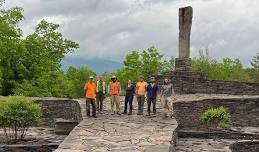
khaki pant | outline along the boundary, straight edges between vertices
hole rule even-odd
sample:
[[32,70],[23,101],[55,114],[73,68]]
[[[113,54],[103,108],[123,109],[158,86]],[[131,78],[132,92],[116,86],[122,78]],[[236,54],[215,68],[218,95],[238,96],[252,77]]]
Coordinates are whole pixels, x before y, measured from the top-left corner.
[[111,95],[111,112],[114,113],[114,105],[116,105],[116,113],[120,112],[120,104],[119,95]]
[[164,110],[164,114],[165,116],[169,116],[173,115],[173,99],[170,97],[164,97],[163,95],[162,100]]

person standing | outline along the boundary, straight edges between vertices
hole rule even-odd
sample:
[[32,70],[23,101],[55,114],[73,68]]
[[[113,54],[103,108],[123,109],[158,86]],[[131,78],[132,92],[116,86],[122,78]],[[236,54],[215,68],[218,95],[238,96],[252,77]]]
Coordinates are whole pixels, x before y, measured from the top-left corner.
[[106,87],[105,82],[103,76],[100,76],[98,81],[97,82],[97,86],[96,91],[97,95],[96,99],[97,105],[97,109],[98,113],[101,113],[102,115],[103,111],[103,101],[105,97],[106,89],[105,91]]
[[141,75],[140,80],[136,85],[136,92],[138,104],[138,111],[137,115],[143,115],[144,101],[145,101],[146,93],[147,84],[144,80],[144,77],[142,76]]
[[96,85],[93,81],[94,77],[92,76],[89,77],[89,82],[86,83],[84,87],[84,92],[86,99],[86,108],[87,116],[90,117],[90,103],[92,107],[92,117],[95,117],[96,119],[96,105],[95,101],[96,97]]
[[174,115],[173,114],[173,102],[176,98],[176,96],[174,90],[173,85],[170,80],[166,78],[165,80],[164,78],[164,83],[161,88],[161,98],[163,101],[164,107],[163,105],[164,109],[164,117],[167,118],[168,116],[169,115],[172,119]]
[[156,99],[158,92],[158,86],[155,81],[156,81],[155,78],[156,77],[151,77],[150,80],[150,82],[147,87],[147,103],[148,107],[147,112],[147,116],[150,116],[151,108],[151,103],[153,106],[153,116],[156,117]]
[[114,109],[114,105],[116,105],[116,114],[121,115],[120,110],[120,104],[119,95],[121,90],[120,87],[120,83],[117,81],[117,77],[116,76],[112,76],[111,81],[109,84],[109,88],[108,88],[110,96],[111,96],[111,114],[114,115],[115,113]]
[[125,103],[124,110],[123,114],[127,114],[127,107],[129,103],[129,111],[128,115],[132,115],[132,111],[133,107],[132,103],[133,101],[135,90],[135,86],[133,85],[131,80],[128,80],[127,86],[126,88]]

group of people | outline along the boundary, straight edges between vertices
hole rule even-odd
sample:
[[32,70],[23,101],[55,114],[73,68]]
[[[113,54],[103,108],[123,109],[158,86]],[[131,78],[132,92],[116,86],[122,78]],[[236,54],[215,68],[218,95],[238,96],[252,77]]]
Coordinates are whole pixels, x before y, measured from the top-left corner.
[[[96,114],[97,112],[103,115],[103,102],[105,98],[106,93],[110,94],[111,110],[111,115],[118,114],[118,115],[125,114],[132,115],[133,107],[133,103],[134,95],[136,95],[137,100],[138,104],[138,108],[137,115],[143,115],[144,110],[144,106],[145,100],[147,103],[147,111],[146,115],[149,116],[151,115],[151,104],[152,106],[153,117],[156,117],[156,108],[157,98],[159,95],[163,105],[164,112],[163,114],[165,118],[169,117],[173,118],[173,102],[176,98],[173,86],[170,79],[165,78],[164,83],[160,88],[160,90],[155,78],[150,76],[148,84],[144,79],[144,77],[140,77],[138,82],[134,85],[132,81],[128,79],[127,85],[125,89],[126,90],[125,99],[124,110],[122,114],[120,111],[120,101],[119,97],[121,93],[121,85],[116,76],[112,76],[110,82],[107,86],[102,75],[101,75],[95,84],[94,77],[90,75],[89,80],[85,85],[84,90],[86,101],[86,108],[87,116],[90,117],[90,106],[92,106],[92,117],[97,117]],[[106,85],[108,88],[106,92]],[[127,109],[129,105],[129,110]]]

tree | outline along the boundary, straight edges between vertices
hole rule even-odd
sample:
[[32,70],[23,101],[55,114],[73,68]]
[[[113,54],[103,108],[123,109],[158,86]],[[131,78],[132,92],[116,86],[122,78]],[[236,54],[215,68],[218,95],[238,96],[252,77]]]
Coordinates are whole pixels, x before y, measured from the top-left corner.
[[257,53],[256,56],[254,56],[251,62],[252,68],[249,68],[248,67],[247,72],[252,80],[252,81],[257,82],[259,82],[259,53]]
[[27,99],[24,97],[9,97],[3,101],[0,101],[0,127],[3,128],[4,133],[6,140],[10,140],[15,143],[20,140],[23,140],[26,134],[29,127],[35,126],[40,124],[41,120],[41,110],[39,106],[40,105],[35,104],[31,101]]
[[201,50],[199,52],[200,55],[199,58],[194,58],[192,61],[192,70],[196,72],[203,72],[208,74],[208,78],[210,79],[219,80],[225,80],[244,81],[250,81],[249,75],[248,74],[241,63],[242,62],[238,59],[223,58],[223,59],[222,63],[218,62],[217,60],[210,57],[209,54],[208,50],[206,49],[205,51]]
[[2,0],[0,2],[0,68],[2,75],[1,80],[2,78],[2,84],[1,82],[2,90],[2,94],[4,95],[8,95],[13,92],[12,91],[15,86],[15,82],[17,81],[18,82],[22,80],[23,67],[21,63],[21,56],[23,56],[25,52],[24,46],[22,40],[21,42],[21,37],[22,33],[20,28],[18,27],[18,23],[24,19],[23,15],[22,14],[22,8],[18,7],[16,7],[8,9],[4,9],[3,6],[4,1]]
[[67,71],[66,73],[66,77],[67,77],[70,84],[68,88],[69,88],[69,97],[74,98],[80,98],[84,97],[83,90],[83,88],[85,84],[90,76],[96,76],[96,74],[91,70],[85,67],[82,67],[76,68],[72,66],[70,66]]
[[130,78],[135,81],[137,81],[138,77],[142,75],[146,78],[147,78],[152,75],[161,73],[172,70],[172,68],[174,64],[174,60],[173,56],[168,62],[165,58],[164,60],[164,55],[160,54],[158,50],[154,47],[151,47],[141,52],[139,51],[133,51],[129,53],[126,57],[124,61],[124,68],[119,71],[121,73],[125,73],[123,74],[127,77],[125,78]]
[[257,56],[254,56],[251,62],[251,64],[254,68],[259,70],[259,52],[255,55]]

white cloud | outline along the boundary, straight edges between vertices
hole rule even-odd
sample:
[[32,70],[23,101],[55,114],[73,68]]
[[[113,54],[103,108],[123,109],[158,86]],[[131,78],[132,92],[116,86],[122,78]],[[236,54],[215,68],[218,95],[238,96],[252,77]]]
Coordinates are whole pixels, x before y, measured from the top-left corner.
[[172,55],[176,56],[178,53],[178,8],[187,5],[191,5],[194,9],[194,14],[191,41],[191,55],[196,57],[199,48],[209,46],[211,56],[218,58],[229,57],[240,58],[247,66],[252,57],[259,51],[259,43],[257,42],[259,38],[259,21],[258,17],[259,11],[257,7],[259,3],[258,0],[188,0],[105,0],[76,0],[78,1],[64,0],[7,0],[7,6],[14,6],[18,5],[24,7],[26,20],[22,24],[25,34],[32,32],[36,24],[43,18],[53,22],[61,24],[61,32],[67,37],[80,42],[80,49],[69,56],[78,56],[88,58],[103,58],[121,61],[128,51],[133,50],[142,50],[154,45],[168,57]]

